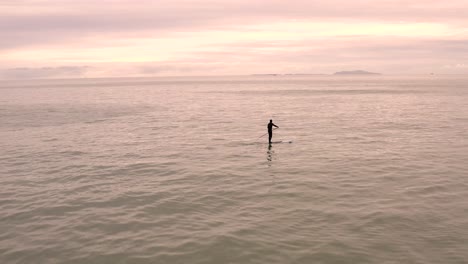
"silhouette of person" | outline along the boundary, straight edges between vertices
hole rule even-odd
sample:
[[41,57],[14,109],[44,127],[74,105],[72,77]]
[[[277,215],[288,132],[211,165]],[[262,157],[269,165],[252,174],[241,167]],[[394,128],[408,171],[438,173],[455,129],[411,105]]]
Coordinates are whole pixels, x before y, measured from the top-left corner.
[[267,126],[268,130],[269,138],[269,144],[271,144],[272,135],[273,127],[274,125],[276,128],[280,128],[274,124],[270,118],[270,121]]

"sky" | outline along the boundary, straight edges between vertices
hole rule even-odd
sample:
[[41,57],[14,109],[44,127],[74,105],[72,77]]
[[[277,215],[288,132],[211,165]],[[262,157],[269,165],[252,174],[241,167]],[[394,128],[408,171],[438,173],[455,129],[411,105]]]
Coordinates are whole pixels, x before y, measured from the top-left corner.
[[266,74],[327,74],[344,70],[364,70],[389,74],[468,74],[468,0],[411,0],[218,0],[0,0],[0,79],[105,77],[223,75]]

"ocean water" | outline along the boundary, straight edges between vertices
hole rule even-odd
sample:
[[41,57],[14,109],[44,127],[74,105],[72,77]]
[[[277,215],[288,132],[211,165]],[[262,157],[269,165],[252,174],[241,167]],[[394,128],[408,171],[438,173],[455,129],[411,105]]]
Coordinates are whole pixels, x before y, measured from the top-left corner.
[[[1,81],[0,89],[0,263],[307,263],[468,263],[468,76],[366,76],[362,77],[318,76],[241,76],[235,77],[198,77]],[[274,130],[273,141],[280,142],[269,146],[265,134],[269,118],[281,128]]]

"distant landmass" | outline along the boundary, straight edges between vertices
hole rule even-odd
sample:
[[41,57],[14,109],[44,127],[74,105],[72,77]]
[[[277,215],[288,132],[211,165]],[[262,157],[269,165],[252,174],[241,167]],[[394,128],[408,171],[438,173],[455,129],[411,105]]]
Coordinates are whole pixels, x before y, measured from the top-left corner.
[[327,74],[322,74],[304,73],[290,73],[282,74],[276,73],[273,73],[269,74],[251,74],[251,76],[312,76],[321,75],[325,75]]
[[[264,74],[251,74],[251,76],[318,76],[329,75],[331,74],[315,73],[266,73]],[[354,70],[352,71],[342,71],[336,72],[330,75],[381,75],[381,73],[377,73],[360,70]]]
[[356,70],[352,71],[343,71],[335,72],[334,75],[380,75],[380,73],[376,73],[360,70]]

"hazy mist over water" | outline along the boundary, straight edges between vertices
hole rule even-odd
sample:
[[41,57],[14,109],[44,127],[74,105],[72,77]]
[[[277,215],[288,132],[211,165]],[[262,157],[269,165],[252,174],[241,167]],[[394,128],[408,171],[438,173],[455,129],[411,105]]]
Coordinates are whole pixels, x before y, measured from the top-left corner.
[[[455,76],[283,76],[97,79],[0,81],[0,263],[468,263],[468,77]],[[281,128],[274,131],[273,140],[282,142],[267,146],[266,126],[270,118]]]

